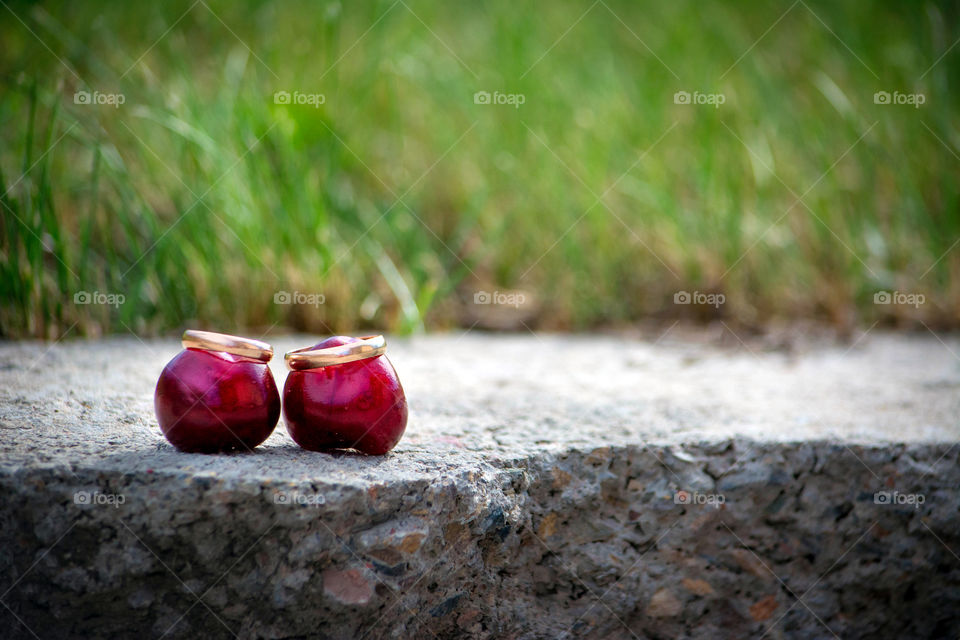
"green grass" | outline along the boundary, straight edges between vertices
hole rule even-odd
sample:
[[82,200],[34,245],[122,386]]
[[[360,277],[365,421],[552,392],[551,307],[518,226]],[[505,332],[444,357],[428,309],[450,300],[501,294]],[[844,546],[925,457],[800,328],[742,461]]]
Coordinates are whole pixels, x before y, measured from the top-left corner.
[[[520,289],[536,302],[525,321],[533,328],[572,329],[628,324],[647,317],[722,317],[747,326],[800,317],[846,326],[882,322],[957,327],[960,317],[960,133],[956,85],[960,80],[958,4],[673,2],[533,3],[226,3],[97,3],[85,1],[0,6],[0,192],[4,192],[0,260],[0,334],[56,337],[65,331],[154,333],[192,326],[229,331],[280,326],[323,332],[375,327],[401,332],[472,324],[474,291]],[[719,307],[674,305],[678,290],[723,293],[727,302]],[[277,105],[272,98],[277,90],[324,94],[323,106]],[[724,94],[720,108],[674,104],[677,90]],[[474,104],[479,90],[524,94],[522,107]],[[921,107],[874,104],[875,91],[925,94]],[[873,304],[875,291],[923,293],[921,306]],[[121,106],[74,104],[78,89],[125,95]],[[324,294],[323,306],[273,304],[277,291]],[[123,294],[122,305],[77,305],[79,291]]]

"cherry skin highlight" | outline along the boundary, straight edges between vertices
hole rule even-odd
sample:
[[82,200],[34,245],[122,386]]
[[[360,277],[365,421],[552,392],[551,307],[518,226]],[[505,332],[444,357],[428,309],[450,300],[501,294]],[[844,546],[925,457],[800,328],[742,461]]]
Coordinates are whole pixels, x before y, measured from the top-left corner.
[[[341,364],[290,372],[284,385],[283,410],[288,432],[294,441],[305,449],[316,451],[350,448],[372,455],[384,455],[397,444],[405,430],[408,414],[405,395],[394,368],[385,355]],[[314,350],[357,342],[358,338],[335,336],[314,345]]]
[[155,392],[155,412],[162,431],[169,442],[181,451],[205,453],[252,449],[268,438],[278,422],[281,408],[279,392],[268,366],[261,361],[227,353],[198,349],[186,349],[171,360],[161,373]]

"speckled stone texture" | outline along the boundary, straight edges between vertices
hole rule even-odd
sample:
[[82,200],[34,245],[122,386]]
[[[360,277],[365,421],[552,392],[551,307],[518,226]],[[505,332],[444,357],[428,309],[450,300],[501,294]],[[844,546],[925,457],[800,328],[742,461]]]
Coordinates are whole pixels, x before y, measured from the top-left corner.
[[[717,343],[699,334],[677,332],[657,342],[609,337],[457,335],[391,340],[388,352],[406,388],[411,414],[405,439],[386,457],[306,452],[289,440],[283,425],[254,453],[209,456],[179,453],[164,441],[152,413],[152,389],[162,367],[180,348],[175,340],[142,341],[132,337],[55,345],[11,343],[0,346],[0,634],[6,638],[140,637],[341,638],[850,638],[957,637],[960,629],[960,368],[955,340],[872,331],[852,345],[812,344],[795,350],[771,349],[760,341]],[[314,337],[268,338],[279,352],[316,341]],[[279,360],[272,365],[279,385],[285,374]]]

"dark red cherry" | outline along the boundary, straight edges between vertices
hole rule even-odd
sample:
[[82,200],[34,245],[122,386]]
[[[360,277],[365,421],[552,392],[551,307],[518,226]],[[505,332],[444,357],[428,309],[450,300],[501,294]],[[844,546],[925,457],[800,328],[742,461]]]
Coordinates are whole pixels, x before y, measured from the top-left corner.
[[[305,449],[317,451],[345,448],[352,448],[368,454],[381,455],[393,448],[403,435],[408,417],[408,409],[403,389],[392,365],[385,355],[341,364],[290,372],[284,385],[283,410],[288,432],[295,442]],[[358,338],[335,336],[314,345],[315,350],[357,342]]]
[[250,450],[265,441],[274,430],[280,415],[280,399],[277,387],[268,366],[261,361],[223,352],[187,348],[168,363],[161,374],[155,390],[155,412],[161,428],[168,441],[181,451],[209,453],[232,450]]

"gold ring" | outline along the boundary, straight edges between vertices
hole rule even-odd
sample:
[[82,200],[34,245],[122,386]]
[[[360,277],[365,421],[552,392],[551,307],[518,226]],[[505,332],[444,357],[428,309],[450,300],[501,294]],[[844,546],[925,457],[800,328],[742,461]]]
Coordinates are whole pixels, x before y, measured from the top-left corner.
[[231,335],[212,332],[195,330],[188,330],[183,333],[181,343],[184,348],[198,349],[223,352],[254,359],[264,362],[269,362],[273,355],[273,349],[269,344],[256,340]]
[[360,336],[359,341],[338,346],[319,349],[309,347],[285,353],[285,361],[288,368],[293,371],[311,369],[345,363],[380,356],[386,352],[386,341],[382,335]]

